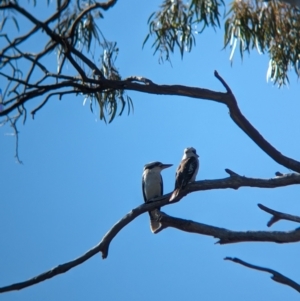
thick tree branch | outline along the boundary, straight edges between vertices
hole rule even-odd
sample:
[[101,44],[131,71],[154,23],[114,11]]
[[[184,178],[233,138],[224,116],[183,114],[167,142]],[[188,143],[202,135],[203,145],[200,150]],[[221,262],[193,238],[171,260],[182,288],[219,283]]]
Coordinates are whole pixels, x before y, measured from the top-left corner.
[[[287,243],[300,241],[300,229],[288,232],[282,232],[276,231],[272,232],[264,231],[233,231],[222,228],[216,227],[195,222],[172,217],[162,213],[159,220],[161,222],[164,228],[169,227],[173,227],[183,231],[211,236],[219,239],[218,244],[224,244],[242,242],[257,241],[264,242],[266,241],[280,243]],[[0,288],[0,293],[22,289],[46,280],[63,273],[79,265],[101,251],[103,259],[107,257],[110,243],[121,230],[138,216],[159,206],[166,205],[170,205],[169,199],[171,194],[168,194],[157,199],[160,201],[157,201],[143,204],[134,209],[117,222],[104,236],[101,241],[97,245],[81,256],[73,260],[58,266],[35,277],[28,280],[3,287]]]
[[241,176],[234,172],[228,169],[225,169],[226,172],[230,174],[230,177],[214,180],[206,180],[198,181],[191,183],[187,186],[186,190],[183,190],[180,196],[184,197],[183,196],[189,193],[196,191],[208,190],[213,189],[225,189],[227,188],[238,189],[242,187],[271,188],[275,188],[287,186],[292,185],[300,184],[300,174],[296,173],[286,174],[281,177],[276,177],[268,179],[254,178],[250,178],[245,176]]
[[206,89],[176,85],[158,85],[147,79],[147,84],[142,84],[135,82],[133,82],[131,78],[126,81],[109,81],[101,82],[101,87],[116,89],[132,90],[152,94],[170,95],[185,96],[195,98],[210,100],[225,104],[229,109],[231,118],[256,144],[274,160],[278,163],[286,167],[295,171],[300,172],[300,162],[288,157],[284,156],[267,141],[263,137],[251,124],[244,116],[241,112],[239,108],[236,100],[229,87],[215,70],[215,75],[221,82],[224,86],[227,92],[225,93],[213,91]]
[[214,237],[220,239],[216,242],[219,244],[224,244],[246,242],[266,242],[285,243],[300,242],[300,229],[296,229],[292,231],[287,232],[277,231],[234,231],[204,224],[189,220],[178,218],[172,217],[163,213],[158,220],[162,225],[163,228],[171,227],[186,232],[200,234]]
[[230,115],[234,122],[254,141],[264,152],[270,156],[273,160],[289,169],[291,169],[295,171],[300,172],[300,162],[288,157],[284,156],[267,141],[263,137],[251,124],[245,117],[241,112],[239,108],[236,100],[228,85],[225,82],[218,73],[219,72],[215,71],[215,75],[221,82],[225,88],[227,92],[228,96],[225,102],[229,109]]
[[[218,92],[214,92],[207,89],[195,88],[178,85],[164,85],[148,84],[146,85],[129,81],[131,80],[124,81],[106,80],[108,79],[100,80],[86,79],[86,83],[89,83],[94,85],[97,84],[97,88],[96,86],[89,87],[85,85],[85,90],[89,90],[90,93],[101,91],[109,89],[114,90],[132,90],[146,93],[155,94],[172,95],[185,96],[197,98],[204,98],[211,99],[215,101],[223,103],[222,98],[224,97],[224,93]],[[20,97],[16,103],[10,107],[5,109],[0,113],[0,117],[8,114],[18,107],[19,103],[24,104],[28,101],[33,97],[40,96],[40,93],[35,93],[34,94],[35,90],[32,90],[30,96],[25,98],[24,96]],[[47,86],[47,91],[54,90],[63,85],[67,86],[72,83],[63,83],[58,86],[55,84]],[[35,88],[37,92],[42,90],[40,86]]]
[[289,278],[281,274],[276,271],[271,269],[258,266],[250,264],[237,258],[226,257],[224,260],[229,260],[247,267],[253,269],[265,272],[272,274],[271,279],[272,279],[276,282],[286,285],[291,287],[300,293],[300,285]]
[[117,89],[132,90],[152,94],[171,95],[184,96],[194,98],[210,100],[225,104],[228,108],[232,119],[262,150],[278,163],[286,167],[295,171],[300,172],[300,162],[288,157],[284,156],[267,141],[263,137],[251,124],[240,111],[236,100],[229,87],[216,70],[214,75],[221,81],[227,92],[225,93],[213,91],[206,89],[176,85],[158,85],[147,79],[147,85],[134,82],[128,79],[126,84],[124,81],[115,82],[107,81],[103,85],[110,88]]
[[273,215],[269,222],[267,224],[268,227],[270,227],[275,223],[281,220],[286,220],[295,222],[300,223],[300,217],[298,216],[288,214],[276,211],[265,206],[261,204],[257,204],[260,209]]
[[[100,252],[102,253],[102,257],[103,259],[107,258],[109,246],[114,237],[129,223],[141,214],[150,210],[154,207],[155,203],[150,203],[148,204],[143,204],[134,209],[126,215],[120,220],[107,232],[99,243],[94,247],[81,256],[71,261],[59,265],[54,268],[32,278],[28,280],[10,285],[0,288],[0,293],[18,290],[28,287],[51,278],[60,274],[64,273],[77,266],[84,262],[96,254]],[[170,193],[166,199],[167,204]]]
[[[173,217],[167,215],[163,213],[158,217],[164,228],[169,227],[173,227],[183,231],[211,236],[219,239],[218,243],[223,244],[254,241],[259,242],[270,241],[268,242],[285,243],[296,242],[300,241],[300,228],[290,232],[268,231],[234,231]],[[131,211],[120,220],[108,231],[97,245],[81,256],[71,261],[60,265],[33,278],[26,281],[14,284],[0,288],[0,293],[22,289],[46,280],[63,273],[79,265],[101,251],[103,259],[107,257],[110,243],[123,228],[137,217],[143,213],[158,207],[174,204],[169,202],[171,192],[148,203],[139,206]],[[243,186],[272,188],[300,183],[300,175],[296,174],[292,174],[288,176],[279,177],[272,179],[253,179],[239,176],[236,173],[230,172],[235,175],[227,178],[216,180],[209,180],[199,181],[190,184],[184,192],[176,201],[178,201],[185,195],[195,191],[231,188],[236,189]]]
[[[101,251],[103,259],[107,257],[110,243],[121,230],[138,216],[145,212],[150,211],[158,206],[166,205],[170,205],[169,199],[171,194],[167,194],[166,196],[160,197],[158,201],[143,204],[134,209],[117,222],[104,236],[101,241],[97,245],[81,256],[73,260],[58,266],[28,280],[3,287],[0,288],[0,293],[22,289],[46,280],[63,273],[79,265]],[[195,222],[172,217],[165,214],[163,214],[159,217],[164,227],[173,227],[184,231],[206,235],[219,238],[218,243],[222,244],[251,241],[267,241],[280,243],[284,243],[300,241],[300,229],[289,232],[281,232],[277,231],[273,232],[261,231],[249,231],[245,232],[239,231],[233,231],[222,228],[207,225]]]

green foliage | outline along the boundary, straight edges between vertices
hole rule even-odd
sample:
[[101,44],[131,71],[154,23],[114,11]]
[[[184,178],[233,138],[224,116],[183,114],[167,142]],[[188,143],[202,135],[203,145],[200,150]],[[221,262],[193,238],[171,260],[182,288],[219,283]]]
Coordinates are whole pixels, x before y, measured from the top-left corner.
[[[108,42],[99,27],[99,19],[104,17],[102,12],[113,6],[116,1],[112,0],[102,3],[92,0],[57,0],[53,2],[46,1],[47,5],[56,5],[54,13],[45,20],[40,20],[34,8],[38,2],[34,0],[28,0],[29,5],[23,7],[18,1],[11,2],[7,0],[0,2],[0,33],[0,38],[5,39],[6,44],[4,48],[0,50],[0,76],[2,85],[7,84],[3,94],[2,109],[1,115],[8,116],[17,107],[16,121],[23,115],[26,119],[26,111],[25,102],[39,96],[44,96],[44,100],[31,112],[33,116],[40,109],[45,105],[50,98],[56,96],[60,99],[66,94],[83,94],[85,98],[90,100],[90,107],[92,111],[95,103],[99,106],[100,119],[110,123],[118,115],[122,115],[126,106],[129,114],[133,109],[132,99],[125,94],[123,90],[117,89],[106,89],[101,87],[101,81],[121,81],[121,76],[114,64],[118,54],[118,49],[115,43]],[[19,31],[19,25],[25,18],[32,26],[28,33],[21,32],[19,36],[9,37],[5,32],[5,26],[11,26],[11,20]],[[44,45],[40,44],[42,50],[33,52],[30,48],[24,49],[18,46],[22,44],[30,45],[30,41],[35,34],[41,34],[48,36],[48,40]],[[57,67],[55,73],[48,71],[51,67],[43,57],[53,52],[57,55]],[[21,61],[27,63],[28,69],[22,68],[22,73],[18,66]],[[47,89],[40,88],[47,81]],[[34,78],[38,73],[39,79]],[[100,58],[95,61],[95,57]]]
[[[127,104],[128,114],[130,114],[130,110],[133,110],[133,103],[130,97],[126,95],[123,90],[107,89],[105,91],[88,94],[84,101],[88,98],[90,99],[90,108],[93,112],[93,104],[94,102],[98,104],[100,109],[100,120],[107,122],[106,114],[108,117],[108,123],[110,123],[114,120],[119,108],[119,116],[121,116]],[[105,78],[111,80],[118,81],[122,79],[115,65],[119,50],[117,47],[117,43],[112,43],[105,40],[104,45],[102,45],[104,52],[101,56],[101,71]]]
[[[90,107],[99,106],[100,119],[111,123],[117,115],[121,115],[127,106],[128,112],[132,111],[132,101],[117,84],[122,78],[115,64],[119,49],[116,43],[109,42],[100,28],[105,11],[113,7],[117,1],[111,0],[100,2],[93,0],[67,0],[45,1],[46,6],[56,5],[52,15],[41,21],[34,7],[39,4],[36,0],[28,0],[26,6],[21,6],[20,1],[1,0],[0,5],[0,37],[6,43],[0,52],[0,82],[3,91],[0,116],[6,116],[16,110],[18,119],[22,114],[26,120],[26,102],[36,97],[44,97],[43,101],[31,112],[33,116],[52,96],[61,98],[65,95],[81,93],[85,98],[90,100]],[[293,67],[298,77],[300,73],[300,9],[286,2],[299,0],[288,0],[264,2],[260,0],[236,0],[231,3],[228,11],[224,18],[224,45],[231,48],[230,59],[232,63],[237,47],[242,58],[245,52],[257,51],[269,55],[269,65],[266,77],[280,86],[289,82],[288,73]],[[188,3],[181,0],[163,0],[157,12],[152,13],[148,20],[149,30],[143,45],[150,37],[154,37],[153,47],[155,53],[159,52],[161,61],[170,60],[170,54],[178,49],[182,58],[186,51],[191,51],[196,41],[196,34],[201,33],[209,27],[216,29],[220,27],[221,9],[225,11],[225,3],[221,0],[192,0]],[[30,42],[37,33],[49,37],[44,45],[38,44],[41,50],[33,52]],[[46,56],[54,52],[57,57],[57,67],[55,71],[49,72]],[[22,23],[25,18],[32,28],[24,34]],[[10,31],[11,37],[6,33],[8,26],[14,26],[16,30]]]
[[[298,77],[300,73],[300,8],[286,2],[291,2],[295,3],[296,0],[284,0],[285,2],[273,0],[268,2],[264,2],[260,0],[235,0],[230,5],[228,12],[225,16],[224,33],[224,43],[225,47],[231,47],[230,61],[233,62],[233,56],[238,46],[241,58],[243,58],[245,52],[249,52],[256,49],[260,54],[265,53],[269,55],[270,61],[267,73],[267,81],[269,79],[280,86],[288,83],[288,72],[293,67]],[[189,5],[181,0],[164,0],[158,11],[153,13],[149,18],[148,22],[149,26],[149,34],[145,37],[144,45],[152,35],[154,39],[152,46],[154,49],[154,53],[159,52],[161,61],[170,59],[170,54],[179,49],[182,58],[185,51],[191,51],[195,43],[195,34],[200,33],[210,25],[215,29],[220,26],[220,8],[225,6],[224,1],[210,0],[192,0]]]
[[298,70],[300,50],[300,17],[298,8],[294,7],[287,3],[271,1],[267,3],[259,1],[233,1],[225,25],[225,46],[230,45],[232,48],[230,59],[232,60],[236,47],[238,41],[241,58],[245,51],[250,52],[250,50],[255,49],[260,53],[268,53],[270,58],[270,62],[267,74],[267,79],[270,79],[280,86],[288,83],[288,71],[293,65],[298,76]]
[[[152,46],[155,48],[154,54],[159,50],[161,60],[169,60],[170,52],[173,53],[176,47],[178,47],[180,51],[181,57],[183,57],[185,51],[191,51],[193,46],[195,43],[195,34],[202,31],[210,25],[214,27],[220,27],[219,16],[219,6],[223,4],[223,0],[220,2],[216,0],[193,0],[189,5],[180,0],[164,0],[158,12],[154,12],[148,20],[149,28],[149,33],[146,37],[144,43],[145,44],[151,35],[155,36],[155,40]],[[199,31],[197,28],[199,23],[202,27]]]

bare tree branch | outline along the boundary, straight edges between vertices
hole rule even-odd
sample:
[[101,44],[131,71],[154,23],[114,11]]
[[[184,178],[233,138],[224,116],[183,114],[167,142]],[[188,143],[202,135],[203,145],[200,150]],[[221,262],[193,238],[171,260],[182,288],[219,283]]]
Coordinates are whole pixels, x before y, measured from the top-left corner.
[[237,258],[226,257],[224,260],[229,260],[247,267],[253,269],[265,272],[272,274],[271,279],[272,279],[276,282],[286,285],[291,287],[300,293],[300,285],[289,278],[281,274],[276,271],[271,269],[258,266],[250,264]]
[[[37,29],[41,28],[42,29],[47,33],[52,40],[57,42],[63,45],[63,41],[64,39],[60,37],[49,28],[48,24],[52,21],[60,16],[61,12],[57,12],[52,15],[46,22],[43,22],[34,17],[33,15],[29,13],[27,9],[25,9],[17,4],[13,3],[14,2],[10,2],[6,5],[0,6],[0,10],[10,9],[14,9],[29,20],[34,24],[35,24]],[[69,1],[65,1],[63,5],[63,10],[67,8]]]
[[246,242],[266,242],[285,243],[300,242],[300,229],[296,229],[288,232],[276,231],[234,231],[204,224],[189,220],[182,219],[169,216],[169,215],[164,214],[157,220],[162,224],[163,228],[171,227],[186,232],[200,234],[214,237],[219,239],[216,243],[220,244],[224,244]]
[[300,162],[288,157],[283,155],[266,140],[263,137],[251,124],[245,117],[241,112],[239,108],[236,100],[228,85],[225,82],[218,73],[219,72],[215,71],[215,75],[221,82],[225,88],[227,92],[228,97],[224,98],[226,104],[229,109],[230,115],[234,122],[254,141],[264,152],[270,156],[273,160],[289,169],[300,172]]
[[39,104],[36,108],[31,111],[32,118],[34,119],[36,113],[47,103],[50,98],[56,95],[58,95],[60,99],[63,95],[70,94],[74,93],[74,91],[65,91],[63,92],[56,92],[48,94],[45,98],[42,103]]
[[284,156],[267,141],[263,137],[251,124],[244,116],[239,109],[237,102],[229,87],[215,70],[215,75],[222,83],[227,91],[226,93],[212,91],[207,89],[177,85],[158,85],[147,79],[147,85],[134,82],[133,83],[131,78],[126,81],[105,81],[101,86],[114,89],[132,90],[147,93],[153,94],[170,95],[185,96],[193,98],[205,99],[214,101],[225,104],[229,109],[231,118],[256,144],[274,160],[278,163],[286,167],[295,171],[300,172],[300,162],[288,157]]
[[291,185],[300,184],[300,174],[296,173],[286,174],[281,177],[276,177],[268,179],[254,178],[250,178],[245,176],[241,176],[234,172],[228,169],[225,169],[226,172],[230,174],[230,177],[214,180],[207,180],[197,181],[189,184],[186,189],[181,192],[180,196],[182,197],[187,194],[196,191],[208,190],[213,189],[225,189],[227,188],[238,189],[242,187],[273,188],[282,187]]
[[[114,238],[124,227],[138,216],[145,212],[150,211],[156,208],[174,204],[187,194],[192,192],[204,190],[233,188],[234,189],[241,187],[257,187],[272,188],[300,183],[300,175],[296,174],[292,174],[287,176],[270,179],[255,179],[242,177],[231,171],[227,170],[234,175],[227,178],[215,180],[209,180],[199,181],[189,184],[187,188],[178,198],[174,203],[169,203],[170,193],[156,199],[151,202],[141,205],[131,211],[120,220],[108,231],[97,245],[81,256],[71,261],[60,265],[33,278],[26,281],[14,284],[0,288],[0,293],[15,290],[19,290],[46,280],[63,273],[79,265],[98,253],[102,252],[102,259],[108,256],[109,245]],[[233,231],[226,229],[203,224],[178,218],[172,217],[163,213],[157,217],[162,224],[162,229],[169,227],[173,227],[183,231],[211,236],[219,239],[218,243],[223,244],[254,241],[259,242],[270,241],[268,242],[285,243],[296,242],[300,241],[300,229],[288,232],[282,232],[276,231],[272,232],[266,231]]]
[[[131,78],[124,81],[119,81],[103,79],[98,81],[101,92],[105,89],[122,90],[132,90],[152,94],[173,95],[184,96],[215,101],[221,103],[226,104],[229,109],[231,118],[259,147],[278,163],[286,167],[295,171],[300,172],[300,162],[283,155],[268,142],[261,135],[250,123],[243,115],[239,109],[234,95],[230,92],[225,93],[212,91],[211,90],[192,87],[188,87],[179,85],[158,85],[147,79],[147,85],[135,82],[133,82]],[[17,107],[17,104],[4,110],[0,114],[2,116],[7,114]],[[220,80],[226,89],[230,91],[228,84],[224,85],[225,81],[221,78],[217,72],[215,72],[216,77]],[[77,70],[80,71],[82,77],[88,82],[96,84],[94,80],[88,80],[77,65]],[[31,99],[28,97],[26,100],[22,99],[21,104]],[[68,57],[74,65],[74,61],[71,56]]]
[[[159,218],[159,220],[162,224],[163,228],[172,227],[183,231],[211,236],[220,239],[217,243],[224,244],[242,242],[264,242],[266,241],[278,243],[287,243],[300,241],[300,229],[288,232],[284,232],[276,231],[272,232],[268,231],[233,231],[223,228],[216,227],[178,218],[172,217],[162,213]],[[168,194],[156,199],[155,201],[140,205],[127,214],[120,220],[107,232],[99,243],[94,247],[81,256],[71,261],[59,265],[52,269],[30,279],[25,281],[6,286],[0,288],[0,293],[22,289],[46,280],[58,275],[66,272],[84,262],[101,251],[103,260],[108,256],[109,245],[114,238],[123,228],[137,217],[143,213],[165,205],[170,205],[169,199],[172,194]]]
[[[103,259],[107,258],[109,246],[114,237],[118,234],[118,232],[124,228],[124,227],[138,216],[145,212],[149,211],[151,208],[155,207],[155,203],[146,203],[148,204],[143,204],[134,209],[126,215],[120,220],[107,232],[99,243],[94,247],[81,256],[71,261],[59,265],[54,268],[32,278],[28,280],[10,285],[6,286],[0,288],[0,293],[12,291],[16,290],[20,290],[51,278],[60,274],[64,273],[77,266],[81,264],[96,254],[100,252],[102,253],[102,257]],[[169,194],[165,201],[168,202]]]
[[107,10],[114,6],[116,4],[117,0],[110,0],[105,3],[101,3],[97,2],[90,5],[84,10],[80,13],[72,25],[69,36],[72,38],[73,37],[74,37],[75,30],[78,24],[83,17],[88,13],[93,10],[97,8],[100,8],[104,10]]
[[[84,92],[92,92],[101,91],[109,89],[116,90],[130,90],[153,94],[172,95],[185,96],[197,98],[204,98],[213,100],[221,103],[224,93],[211,91],[206,89],[187,87],[179,85],[159,85],[152,83],[151,85],[149,79],[147,85],[142,84],[129,81],[131,80],[121,81],[111,80],[105,79],[103,80],[85,79],[86,80],[85,84],[89,83],[94,85],[92,86],[87,86],[82,85],[77,87],[78,91],[84,87]],[[11,112],[18,107],[19,103],[25,104],[26,102],[30,100],[34,97],[41,96],[38,92],[42,89],[38,85],[34,91],[32,88],[30,98],[23,99],[25,98],[22,95],[22,99],[18,99],[18,103],[15,104],[11,107],[5,108],[1,113],[0,111],[0,116],[4,116]],[[72,86],[72,82],[65,82],[57,86],[57,84],[49,85],[48,84],[47,91],[54,90],[60,87],[65,86]]]
[[275,223],[281,220],[287,220],[295,222],[300,223],[300,217],[298,216],[288,214],[276,211],[265,206],[261,204],[257,204],[260,209],[273,215],[273,216],[267,224],[268,227],[270,227]]
[[[84,21],[88,13],[97,8],[104,10],[111,8],[118,0],[109,0],[104,3],[94,3],[83,9],[74,17],[66,18],[65,22],[58,22],[54,29],[50,23],[62,17],[62,11],[66,10],[71,1],[65,0],[62,5],[57,7],[57,11],[44,22],[38,19],[16,3],[12,2],[0,6],[0,10],[15,10],[33,23],[32,29],[26,34],[11,41],[6,34],[0,35],[6,39],[8,45],[1,50],[0,68],[10,68],[12,76],[7,74],[7,69],[0,73],[1,77],[8,81],[8,87],[13,83],[8,94],[10,98],[2,102],[4,109],[0,112],[0,116],[6,116],[14,130],[16,138],[16,158],[21,163],[18,153],[18,132],[16,123],[22,115],[26,118],[26,111],[25,104],[34,98],[44,96],[43,100],[36,108],[31,111],[32,116],[45,105],[50,98],[57,95],[61,98],[63,95],[80,93],[90,96],[98,102],[100,108],[108,103],[115,103],[116,94],[124,104],[123,91],[129,90],[158,95],[174,95],[209,100],[224,104],[228,107],[232,120],[268,155],[278,163],[292,170],[300,172],[300,162],[283,155],[266,140],[241,113],[234,95],[229,86],[216,70],[214,74],[227,92],[219,92],[206,89],[179,85],[158,85],[149,79],[142,77],[132,76],[122,80],[111,60],[103,60],[100,68],[79,50],[77,41],[82,42],[80,35],[86,33],[100,37],[95,33],[86,28],[78,30],[79,24]],[[245,242],[264,242],[287,243],[300,242],[300,228],[289,232],[273,231],[235,231],[170,216],[162,212],[154,216],[162,225],[158,232],[168,227],[172,227],[182,231],[210,236],[218,239],[217,244],[223,244]],[[78,258],[62,264],[31,279],[0,288],[0,293],[22,289],[46,280],[66,272],[84,262],[101,251],[103,260],[108,256],[109,247],[112,241],[121,230],[138,216],[145,212],[174,203],[169,203],[170,193],[147,203],[139,206],[127,214],[108,231],[97,245]],[[284,186],[300,184],[300,175],[295,173],[287,174],[276,173],[277,177],[268,179],[250,178],[242,176],[229,169],[225,169],[229,176],[223,179],[198,181],[190,184],[179,195],[176,202],[188,194],[197,191],[216,189],[237,189],[241,187],[275,188]],[[43,50],[36,54],[21,51],[18,46],[40,30],[47,34],[49,40]],[[271,273],[273,280],[290,286],[300,292],[298,284],[273,270],[252,265],[235,258],[224,258],[236,262],[251,268]],[[273,215],[267,226],[270,226],[281,219],[290,220],[300,222],[300,217],[290,215],[272,210],[258,203],[259,208]],[[57,58],[60,62],[56,74],[50,72],[43,64],[42,57],[57,49]],[[79,73],[80,77],[62,74],[66,61]],[[24,60],[31,64],[24,78],[22,73],[18,66],[19,60]],[[111,57],[115,48],[110,46],[102,35],[106,45],[102,47]],[[32,78],[36,71],[43,74],[32,84]],[[11,119],[8,114],[16,110],[18,115]],[[91,40],[83,38],[84,43],[90,44]]]
[[[226,93],[219,92],[198,88],[179,85],[158,85],[147,79],[140,77],[130,77],[125,80],[121,80],[119,75],[111,65],[104,62],[102,68],[111,69],[106,75],[90,60],[76,48],[76,41],[80,38],[78,37],[73,41],[76,29],[80,21],[84,19],[86,14],[95,9],[99,9],[106,10],[112,7],[118,1],[112,0],[103,3],[96,3],[89,6],[84,9],[69,23],[69,27],[59,34],[55,30],[50,28],[50,23],[61,16],[56,12],[44,22],[37,19],[25,9],[13,2],[0,6],[0,10],[4,10],[13,9],[21,14],[33,23],[35,27],[27,34],[11,42],[9,40],[8,46],[2,50],[0,55],[3,57],[8,49],[18,51],[21,55],[24,54],[17,49],[17,45],[23,42],[39,29],[42,29],[50,38],[50,47],[35,56],[27,55],[23,55],[24,59],[31,60],[32,65],[28,73],[25,81],[21,82],[18,77],[13,77],[13,81],[17,83],[16,87],[11,90],[16,93],[18,86],[23,84],[23,91],[28,93],[18,94],[11,99],[4,102],[4,108],[0,115],[3,116],[8,114],[32,99],[43,94],[39,84],[32,88],[32,83],[28,82],[37,64],[40,69],[42,65],[39,61],[44,54],[53,49],[55,45],[60,52],[63,59],[67,58],[70,63],[80,75],[83,82],[82,87],[75,90],[90,95],[96,99],[101,109],[103,108],[103,102],[113,103],[112,107],[116,109],[116,97],[118,97],[124,105],[123,91],[130,90],[153,94],[183,96],[214,101],[224,104],[228,107],[232,120],[268,155],[278,163],[293,171],[300,172],[300,162],[283,155],[262,136],[245,117],[241,112],[239,108],[236,100],[229,86],[216,70],[214,76],[219,80],[226,90]],[[88,72],[92,71],[93,74],[99,76],[99,80],[91,79],[85,70],[84,66],[88,66]],[[52,88],[47,91],[58,89],[56,77],[56,83],[48,85]],[[65,1],[62,6],[63,10],[69,5],[69,1]],[[83,64],[83,66],[79,65],[76,60],[78,57]],[[12,61],[13,57],[10,58],[6,56],[7,61],[2,64]],[[6,106],[10,101],[14,102],[10,107]],[[112,117],[117,113],[114,109]],[[57,74],[62,74],[60,69]],[[107,42],[105,48],[109,48]],[[105,119],[102,114],[100,118]],[[46,68],[41,69],[46,72]],[[113,46],[110,50],[114,50]],[[26,92],[30,88],[30,92]]]

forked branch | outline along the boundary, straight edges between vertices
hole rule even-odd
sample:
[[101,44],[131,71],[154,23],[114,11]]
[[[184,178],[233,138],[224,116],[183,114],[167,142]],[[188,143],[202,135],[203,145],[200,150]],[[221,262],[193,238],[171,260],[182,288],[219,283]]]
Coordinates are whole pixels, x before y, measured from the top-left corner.
[[294,281],[287,277],[276,271],[271,269],[258,266],[251,264],[248,263],[237,258],[226,257],[224,260],[227,260],[240,264],[249,268],[265,272],[272,274],[271,279],[277,282],[291,287],[300,293],[300,285]]
[[[28,280],[10,285],[0,288],[0,293],[22,289],[46,280],[66,272],[79,265],[98,253],[102,252],[102,258],[107,258],[109,247],[111,242],[122,229],[140,215],[155,208],[173,204],[169,202],[171,194],[169,193],[151,202],[140,205],[127,214],[121,219],[107,232],[99,243],[94,247],[81,256],[71,261],[62,264]],[[183,231],[211,236],[219,239],[218,243],[223,244],[254,241],[258,242],[262,242],[266,241],[278,243],[287,243],[300,241],[300,229],[288,232],[272,231],[235,231],[199,223],[169,216],[162,213],[159,217],[159,221],[163,224],[163,228],[173,227]],[[189,185],[186,190],[185,195],[192,192],[203,190],[235,188],[244,186],[253,187],[256,185],[259,187],[273,188],[277,185],[281,186],[286,185],[298,184],[300,180],[300,175],[294,174],[288,177],[269,179],[253,179],[239,176],[235,173],[235,175],[225,179],[198,181]],[[178,201],[184,196],[181,194]]]
[[194,221],[177,218],[164,214],[162,214],[158,220],[162,225],[163,228],[171,227],[186,232],[200,234],[204,235],[211,236],[218,239],[217,244],[225,244],[245,242],[264,242],[285,243],[300,242],[300,229],[296,229],[292,231],[285,232],[281,231],[234,231],[223,228],[208,225],[200,223]]
[[[82,88],[84,92],[88,91],[91,93],[97,91],[97,85],[99,91],[112,90],[129,90],[138,91],[143,93],[167,95],[171,95],[184,96],[193,98],[210,100],[225,104],[228,108],[232,119],[259,147],[275,161],[283,166],[296,172],[300,172],[300,162],[298,161],[283,155],[264,138],[252,125],[241,112],[239,108],[236,100],[229,87],[215,70],[215,75],[221,82],[224,86],[227,92],[226,93],[213,91],[206,89],[176,85],[156,85],[153,81],[143,78],[143,81],[138,81],[137,77],[133,82],[132,77],[125,80],[119,80],[99,79],[98,81],[87,78],[83,73],[82,75],[85,79],[84,85],[77,84],[78,87],[77,92]],[[36,87],[36,89],[31,89],[30,94],[17,99],[15,103],[1,112],[0,116],[6,115],[18,107],[18,104],[23,104],[33,98],[42,95],[40,87]],[[54,84],[47,90],[53,90],[57,89],[59,85]],[[66,86],[76,86],[69,82]],[[73,79],[78,82],[78,78]]]
[[268,227],[270,227],[275,223],[281,220],[286,220],[295,222],[300,223],[300,217],[298,216],[292,215],[285,213],[280,212],[269,208],[261,204],[257,204],[260,209],[273,215],[269,222],[267,224]]
[[226,104],[229,109],[230,115],[233,121],[254,141],[266,154],[270,156],[273,160],[289,169],[294,170],[292,171],[300,172],[300,162],[288,157],[283,155],[274,147],[260,134],[258,130],[253,127],[252,125],[241,112],[236,101],[235,97],[227,84],[221,76],[215,70],[215,76],[220,80],[227,92],[227,97],[224,99]]

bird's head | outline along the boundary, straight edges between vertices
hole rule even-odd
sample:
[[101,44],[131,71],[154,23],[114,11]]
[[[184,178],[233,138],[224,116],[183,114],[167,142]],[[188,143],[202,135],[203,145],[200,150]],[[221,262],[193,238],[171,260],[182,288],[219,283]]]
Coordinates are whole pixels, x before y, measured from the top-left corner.
[[164,164],[158,161],[153,162],[149,163],[144,166],[144,171],[148,169],[148,170],[159,171],[163,170],[163,169],[171,167],[174,164]]
[[183,159],[191,157],[196,157],[198,158],[199,156],[196,151],[196,149],[192,147],[187,147],[189,148],[185,148],[184,151]]

